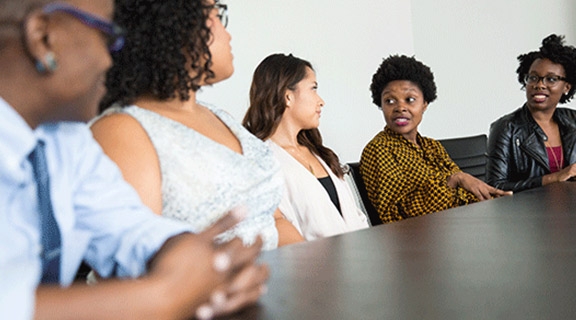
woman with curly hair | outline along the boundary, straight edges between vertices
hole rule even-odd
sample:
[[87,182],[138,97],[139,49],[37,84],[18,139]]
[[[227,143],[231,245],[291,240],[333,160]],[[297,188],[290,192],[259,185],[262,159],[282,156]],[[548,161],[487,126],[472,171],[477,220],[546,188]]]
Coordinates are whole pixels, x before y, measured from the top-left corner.
[[246,130],[225,111],[196,101],[196,93],[202,86],[213,84],[231,77],[233,70],[230,35],[225,28],[227,20],[226,5],[210,0],[168,0],[160,1],[138,0],[116,0],[115,21],[126,28],[126,42],[123,50],[113,55],[113,67],[109,70],[106,80],[107,93],[100,106],[104,113],[92,126],[93,134],[105,151],[119,166],[126,180],[133,185],[144,202],[157,214],[189,222],[198,231],[203,230],[232,208],[241,207],[247,211],[247,218],[230,232],[220,236],[225,241],[237,235],[247,244],[262,236],[265,249],[272,249],[280,245],[304,240],[277,208],[282,195],[283,181],[279,166],[265,144]]
[[520,64],[517,70],[518,80],[526,92],[526,102],[522,107],[492,123],[488,141],[487,182],[495,187],[507,190],[520,191],[570,179],[576,176],[576,110],[556,107],[560,104],[568,102],[574,97],[576,82],[576,48],[564,44],[564,37],[553,34],[544,39],[539,50],[517,56]]
[[337,155],[330,149],[324,146],[318,129],[320,116],[324,102],[317,92],[318,85],[312,65],[308,62],[292,55],[272,54],[264,59],[255,70],[250,91],[250,105],[244,118],[243,124],[248,130],[268,144],[281,165],[286,183],[286,189],[279,208],[290,222],[299,230],[307,241],[368,227],[366,216],[357,206],[352,191],[344,179],[344,173]]
[[387,223],[427,214],[507,194],[462,171],[450,158],[445,150],[438,141],[422,136],[418,133],[418,126],[428,105],[436,99],[436,87],[431,69],[412,57],[402,56],[390,56],[384,60],[373,77],[371,87],[373,103],[381,109],[386,123],[384,130],[378,133],[367,145],[363,151],[360,164],[360,171],[365,182],[368,195],[383,223]]

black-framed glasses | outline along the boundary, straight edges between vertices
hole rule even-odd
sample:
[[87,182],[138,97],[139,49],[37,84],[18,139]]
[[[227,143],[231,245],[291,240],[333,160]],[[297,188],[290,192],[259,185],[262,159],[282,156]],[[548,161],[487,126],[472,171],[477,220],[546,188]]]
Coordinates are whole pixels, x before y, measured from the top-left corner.
[[554,86],[560,82],[558,81],[566,81],[566,78],[561,76],[553,75],[539,76],[534,74],[530,74],[525,76],[525,82],[528,84],[536,84],[542,80],[543,84],[546,86]]
[[228,19],[227,6],[226,4],[216,3],[214,4],[214,8],[218,10],[218,12],[217,16],[221,22],[224,27],[226,28],[228,23]]
[[87,12],[70,5],[62,3],[52,3],[45,5],[42,9],[44,13],[49,14],[56,12],[64,12],[74,17],[87,26],[99,30],[107,37],[108,47],[111,52],[115,52],[121,50],[124,45],[125,39],[124,37],[125,33],[121,27],[111,21],[107,21]]

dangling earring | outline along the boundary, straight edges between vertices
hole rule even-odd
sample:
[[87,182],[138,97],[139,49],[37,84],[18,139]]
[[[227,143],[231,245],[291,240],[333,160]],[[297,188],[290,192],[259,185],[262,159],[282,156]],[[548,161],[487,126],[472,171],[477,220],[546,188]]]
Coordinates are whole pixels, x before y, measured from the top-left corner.
[[42,74],[54,72],[58,67],[58,65],[53,52],[47,52],[44,57],[45,62],[46,66],[41,60],[36,60],[35,66],[38,72]]

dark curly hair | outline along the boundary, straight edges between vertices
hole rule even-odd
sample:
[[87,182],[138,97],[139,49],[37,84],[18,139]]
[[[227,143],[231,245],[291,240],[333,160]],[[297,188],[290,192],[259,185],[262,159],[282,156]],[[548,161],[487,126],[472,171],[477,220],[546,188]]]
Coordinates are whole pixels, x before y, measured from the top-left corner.
[[[312,65],[308,61],[295,57],[291,54],[272,54],[265,58],[257,67],[254,73],[250,91],[250,105],[245,115],[242,123],[247,130],[262,140],[268,139],[276,130],[286,109],[285,95],[287,90],[295,90],[297,85],[306,75],[307,68],[313,70]],[[334,174],[341,178],[344,174],[337,155],[330,149],[325,147],[319,130],[315,128],[300,131],[297,136],[297,141],[324,160]]]
[[555,34],[551,34],[542,41],[542,45],[539,50],[520,55],[517,58],[520,64],[516,71],[519,83],[520,83],[524,89],[526,85],[526,77],[534,61],[538,59],[547,59],[556,64],[562,65],[566,74],[566,81],[571,84],[571,88],[567,94],[563,94],[558,102],[563,103],[569,102],[573,97],[576,90],[576,48],[568,45],[564,45],[564,36],[560,36]]
[[200,80],[213,78],[214,74],[210,69],[212,62],[208,45],[212,34],[206,24],[209,13],[213,6],[202,0],[115,0],[114,21],[126,29],[126,41],[122,50],[112,54],[113,65],[107,74],[106,81],[107,92],[100,104],[100,112],[117,102],[123,106],[133,103],[135,99],[143,95],[150,95],[160,100],[172,99],[177,97],[184,101],[190,98],[189,92],[198,90]]
[[412,82],[418,86],[422,92],[425,102],[430,103],[434,101],[437,97],[436,93],[437,89],[434,81],[434,77],[429,67],[414,58],[403,55],[392,55],[387,58],[385,58],[372,78],[370,89],[372,93],[372,102],[381,109],[381,96],[384,89],[390,82],[398,80],[407,80]]

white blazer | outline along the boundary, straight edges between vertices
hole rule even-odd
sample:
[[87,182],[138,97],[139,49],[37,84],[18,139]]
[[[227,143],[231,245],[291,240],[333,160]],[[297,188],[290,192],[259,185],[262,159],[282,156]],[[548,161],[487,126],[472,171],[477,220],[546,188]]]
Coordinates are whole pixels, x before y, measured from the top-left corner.
[[342,179],[338,178],[321,158],[317,157],[328,173],[334,184],[339,199],[342,216],[331,200],[329,194],[316,177],[286,151],[270,140],[265,141],[273,151],[276,158],[280,163],[284,176],[286,188],[281,201],[279,208],[289,222],[293,224],[306,240],[313,240],[369,227],[366,216],[357,206],[352,192],[348,184]]

